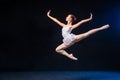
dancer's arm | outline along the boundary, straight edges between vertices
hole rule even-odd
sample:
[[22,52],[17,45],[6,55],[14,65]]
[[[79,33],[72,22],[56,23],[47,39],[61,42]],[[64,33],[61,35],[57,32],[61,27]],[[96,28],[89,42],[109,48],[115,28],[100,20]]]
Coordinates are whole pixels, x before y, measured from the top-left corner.
[[47,16],[52,20],[58,24],[59,24],[62,28],[65,24],[61,22],[57,19],[51,16],[50,14],[51,10],[50,9],[47,13]]
[[91,14],[93,13],[90,13],[90,17],[86,19],[80,21],[72,26],[72,29],[74,29],[81,25],[82,24],[87,22],[91,20],[93,15]]

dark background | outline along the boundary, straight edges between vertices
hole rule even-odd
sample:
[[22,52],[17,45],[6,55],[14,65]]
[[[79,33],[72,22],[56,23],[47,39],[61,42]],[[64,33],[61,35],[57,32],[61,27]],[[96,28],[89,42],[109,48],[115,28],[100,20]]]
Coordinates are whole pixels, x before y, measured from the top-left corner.
[[[120,69],[120,15],[120,1],[114,0],[59,0],[48,0],[50,1],[42,0],[44,1],[38,0],[28,0],[30,1],[23,0],[25,1],[18,0],[14,1],[8,0],[2,0],[0,4],[1,9],[0,14],[1,12],[0,18],[1,22],[0,23],[0,70],[10,71],[17,70],[38,70],[92,70],[106,70],[119,71]],[[71,47],[67,49],[68,52],[72,52],[79,60],[77,61],[73,61],[67,58],[66,57],[55,52],[55,48],[60,44],[62,43],[61,28],[60,26],[55,23],[46,16],[46,12],[50,9],[52,10],[51,15],[59,19],[60,21],[65,22],[65,17],[70,13],[74,14],[77,18],[76,22],[75,23],[81,20],[89,17],[91,11],[93,14],[93,20],[82,25],[74,30],[73,29],[73,33],[78,34],[85,32],[91,29],[95,28],[108,24],[110,25],[110,28],[106,30],[102,31],[99,32],[77,43]]]

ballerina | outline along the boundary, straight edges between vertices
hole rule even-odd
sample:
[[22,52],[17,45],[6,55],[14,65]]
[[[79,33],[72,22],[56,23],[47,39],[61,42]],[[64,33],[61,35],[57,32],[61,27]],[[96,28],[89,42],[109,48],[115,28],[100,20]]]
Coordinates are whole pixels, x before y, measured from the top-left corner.
[[84,33],[75,35],[76,34],[71,33],[72,30],[80,26],[80,25],[89,21],[92,20],[92,15],[93,17],[92,13],[90,13],[90,17],[86,19],[82,20],[75,24],[72,24],[74,20],[75,22],[76,18],[73,14],[68,14],[68,17],[67,15],[66,20],[67,24],[65,24],[61,22],[57,19],[54,17],[53,17],[50,15],[51,11],[50,9],[47,13],[47,16],[52,20],[58,24],[58,25],[62,27],[62,31],[63,43],[58,46],[55,50],[56,52],[61,54],[73,60],[78,60],[78,58],[74,57],[73,54],[71,54],[65,51],[65,49],[73,45],[73,44],[82,40],[85,38],[86,38],[92,34],[96,33],[97,32],[108,28],[110,26],[107,24],[101,27],[90,30]]

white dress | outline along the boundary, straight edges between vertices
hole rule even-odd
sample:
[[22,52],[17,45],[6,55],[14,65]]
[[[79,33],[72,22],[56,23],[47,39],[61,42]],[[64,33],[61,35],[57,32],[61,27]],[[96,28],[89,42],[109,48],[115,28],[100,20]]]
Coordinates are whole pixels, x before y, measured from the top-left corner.
[[73,30],[71,30],[69,25],[64,25],[66,26],[63,26],[62,30],[63,42],[65,45],[74,44],[76,42],[73,42],[76,37],[76,35],[70,32]]

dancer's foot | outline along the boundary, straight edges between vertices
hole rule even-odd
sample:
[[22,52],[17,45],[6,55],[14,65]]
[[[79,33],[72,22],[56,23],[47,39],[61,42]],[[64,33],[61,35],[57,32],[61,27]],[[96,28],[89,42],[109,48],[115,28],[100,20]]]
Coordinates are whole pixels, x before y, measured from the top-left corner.
[[71,54],[67,57],[73,60],[79,60],[77,58],[72,55],[74,54]]
[[110,27],[108,23],[107,25],[105,25],[100,28],[101,30],[106,29]]

